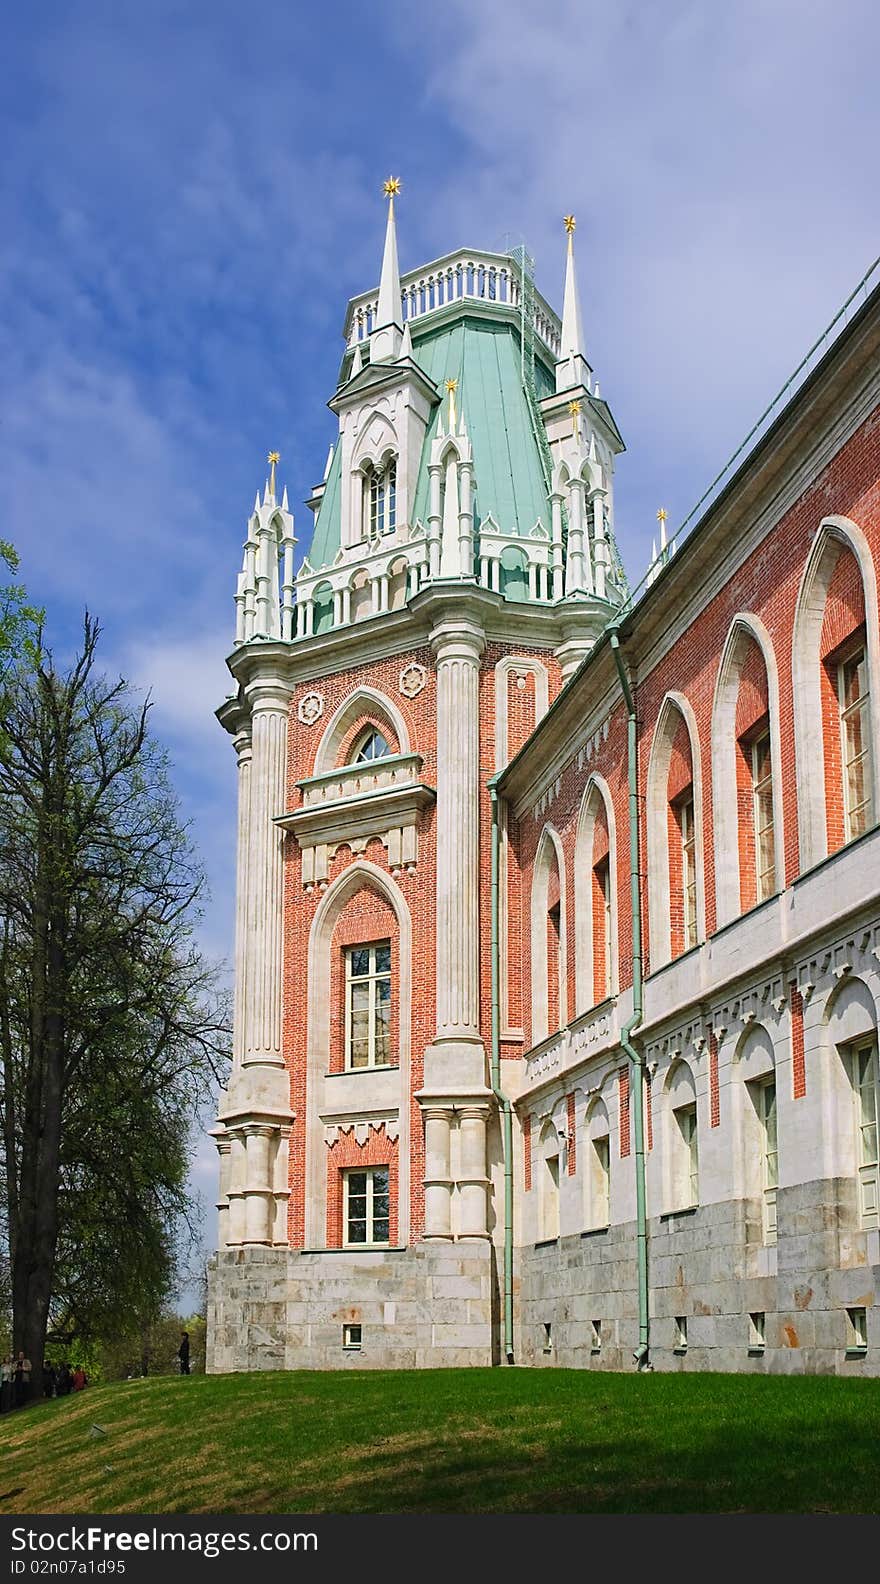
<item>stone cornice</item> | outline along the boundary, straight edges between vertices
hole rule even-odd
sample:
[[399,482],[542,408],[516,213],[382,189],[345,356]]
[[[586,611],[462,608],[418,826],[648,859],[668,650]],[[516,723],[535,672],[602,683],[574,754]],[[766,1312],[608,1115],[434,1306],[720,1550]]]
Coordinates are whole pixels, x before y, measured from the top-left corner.
[[307,836],[311,844],[333,841],[339,844],[351,839],[382,833],[389,827],[415,821],[417,814],[434,803],[436,795],[434,789],[422,783],[414,783],[410,786],[378,788],[357,796],[338,799],[288,812],[274,818],[273,822],[283,830],[293,832],[299,842]]

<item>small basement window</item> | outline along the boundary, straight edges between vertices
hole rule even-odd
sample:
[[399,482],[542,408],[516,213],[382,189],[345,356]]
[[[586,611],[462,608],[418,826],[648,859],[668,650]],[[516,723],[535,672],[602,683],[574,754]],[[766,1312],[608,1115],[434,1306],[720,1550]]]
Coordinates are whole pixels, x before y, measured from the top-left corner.
[[602,1340],[602,1324],[601,1319],[594,1319],[591,1323],[591,1351],[596,1354],[601,1350]]
[[688,1345],[688,1338],[687,1317],[683,1316],[676,1316],[674,1322],[674,1352],[679,1353],[683,1353],[687,1351]]
[[867,1353],[867,1311],[865,1307],[856,1307],[846,1309],[847,1323],[847,1345],[846,1350],[848,1355],[861,1355]]
[[361,1324],[345,1324],[343,1327],[343,1348],[347,1350],[360,1350],[362,1347],[362,1328]]
[[543,1353],[552,1353],[552,1327],[550,1322],[543,1323]]
[[748,1348],[750,1353],[756,1354],[765,1352],[765,1312],[750,1312],[749,1317],[749,1335]]

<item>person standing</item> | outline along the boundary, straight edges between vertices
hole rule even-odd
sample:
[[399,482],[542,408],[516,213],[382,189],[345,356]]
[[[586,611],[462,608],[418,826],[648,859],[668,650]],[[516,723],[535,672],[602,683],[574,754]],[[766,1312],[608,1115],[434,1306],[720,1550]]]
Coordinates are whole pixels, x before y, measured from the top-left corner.
[[0,1366],[0,1412],[10,1411],[14,1405],[14,1365],[11,1355],[6,1355]]
[[178,1356],[181,1375],[190,1375],[190,1345],[188,1332],[184,1331],[177,1356]]
[[30,1398],[31,1382],[31,1362],[24,1354],[23,1350],[19,1350],[15,1363],[14,1384],[14,1407],[24,1406]]

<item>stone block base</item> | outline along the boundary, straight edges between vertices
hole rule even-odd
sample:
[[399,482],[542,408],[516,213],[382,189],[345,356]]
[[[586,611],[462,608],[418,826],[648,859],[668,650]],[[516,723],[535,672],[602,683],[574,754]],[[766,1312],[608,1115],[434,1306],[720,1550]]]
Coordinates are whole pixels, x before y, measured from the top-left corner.
[[[493,1252],[488,1242],[423,1243],[401,1250],[300,1251],[252,1247],[222,1250],[210,1261],[208,1275],[207,1370],[210,1374],[280,1369],[401,1368],[483,1366],[492,1365],[497,1347],[493,1317],[497,1311],[497,1279]],[[360,1347],[345,1346],[344,1327],[360,1326]]]

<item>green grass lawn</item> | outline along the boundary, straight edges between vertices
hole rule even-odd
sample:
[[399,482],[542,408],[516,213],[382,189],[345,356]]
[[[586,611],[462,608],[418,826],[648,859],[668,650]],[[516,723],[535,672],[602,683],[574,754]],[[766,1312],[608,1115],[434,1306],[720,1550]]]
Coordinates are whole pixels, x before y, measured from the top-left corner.
[[83,1394],[25,1409],[0,1419],[0,1513],[299,1513],[506,1512],[541,1513],[695,1512],[880,1513],[880,1380],[692,1374],[621,1375],[544,1369],[291,1373],[157,1379],[90,1388]]

